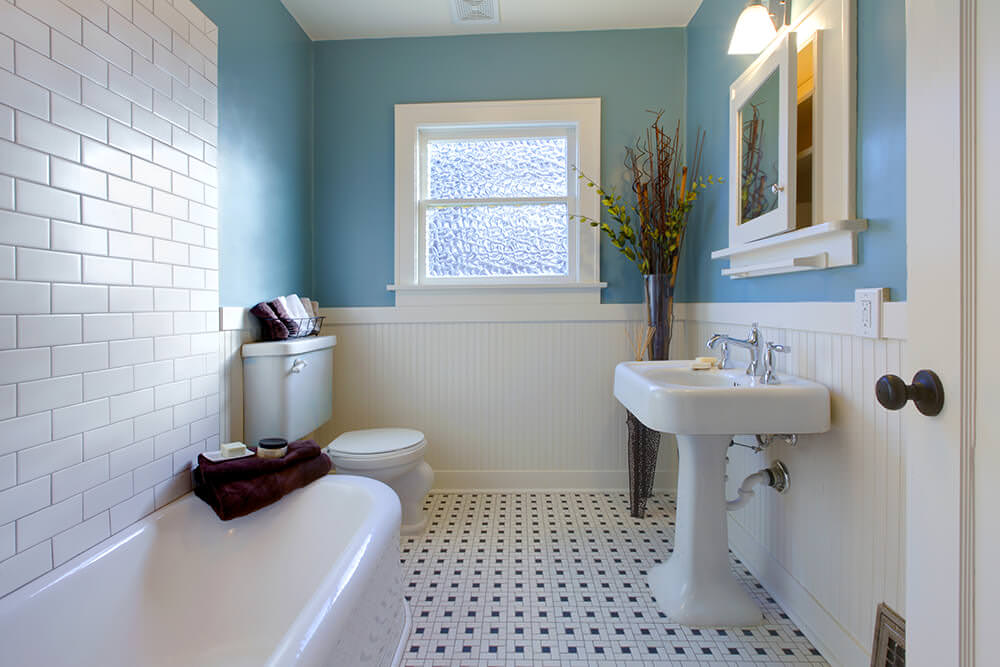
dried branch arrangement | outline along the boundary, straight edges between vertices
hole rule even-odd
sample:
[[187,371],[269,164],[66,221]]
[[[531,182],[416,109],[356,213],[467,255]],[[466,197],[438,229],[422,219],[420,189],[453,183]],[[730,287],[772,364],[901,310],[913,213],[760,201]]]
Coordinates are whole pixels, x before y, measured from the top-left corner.
[[670,286],[674,284],[689,213],[698,197],[698,192],[723,179],[710,176],[703,180],[699,173],[706,134],[703,130],[697,133],[690,166],[682,164],[683,147],[680,136],[680,121],[669,135],[662,127],[663,110],[654,113],[655,119],[643,137],[639,137],[634,145],[626,147],[624,165],[631,175],[634,201],[628,202],[612,190],[606,190],[585,174],[577,172],[588,188],[595,188],[601,199],[601,203],[612,223],[575,215],[570,217],[601,229],[615,247],[637,265],[642,275],[661,274],[670,275]]
[[646,353],[656,331],[655,327],[651,326],[647,323],[629,322],[626,326],[626,334],[631,348],[633,352],[633,359],[636,361],[642,361],[646,357]]

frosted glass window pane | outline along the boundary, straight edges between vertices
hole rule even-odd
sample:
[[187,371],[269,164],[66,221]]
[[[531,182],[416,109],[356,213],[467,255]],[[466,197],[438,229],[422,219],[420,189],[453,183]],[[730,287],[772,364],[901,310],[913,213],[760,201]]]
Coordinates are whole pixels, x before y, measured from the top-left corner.
[[553,276],[568,276],[568,206],[561,204],[434,207],[428,209],[426,229],[427,275],[433,277]]
[[431,199],[458,199],[567,196],[567,138],[558,138],[513,138],[507,139],[430,141],[427,146],[429,190]]

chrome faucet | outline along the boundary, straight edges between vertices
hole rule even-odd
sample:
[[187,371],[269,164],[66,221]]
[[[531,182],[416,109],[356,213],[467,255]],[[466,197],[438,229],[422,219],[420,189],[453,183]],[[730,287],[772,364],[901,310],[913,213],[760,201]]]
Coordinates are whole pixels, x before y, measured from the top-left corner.
[[749,350],[750,358],[746,374],[758,378],[761,374],[760,364],[761,346],[760,330],[756,321],[752,326],[747,339],[737,339],[723,334],[715,333],[707,342],[708,349],[714,350],[716,346],[721,346],[720,361],[720,368],[729,368],[729,345],[735,345]]
[[766,347],[764,357],[764,372],[762,378],[763,384],[780,384],[780,380],[774,371],[774,352],[787,353],[791,352],[791,348],[786,345],[778,344],[768,341]]

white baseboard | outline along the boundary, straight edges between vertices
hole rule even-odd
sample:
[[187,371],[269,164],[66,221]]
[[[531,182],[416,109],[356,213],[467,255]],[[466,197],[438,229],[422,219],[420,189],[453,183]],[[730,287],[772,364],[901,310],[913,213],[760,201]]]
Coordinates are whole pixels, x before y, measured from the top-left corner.
[[[628,471],[549,471],[529,470],[487,471],[435,470],[434,490],[542,490],[563,489],[586,490],[614,490],[628,492]],[[657,472],[654,478],[654,489],[659,492],[676,490],[676,477],[668,473]]]
[[868,667],[870,663],[870,654],[778,561],[737,522],[731,519],[728,522],[730,548],[777,602],[785,612],[833,667]]

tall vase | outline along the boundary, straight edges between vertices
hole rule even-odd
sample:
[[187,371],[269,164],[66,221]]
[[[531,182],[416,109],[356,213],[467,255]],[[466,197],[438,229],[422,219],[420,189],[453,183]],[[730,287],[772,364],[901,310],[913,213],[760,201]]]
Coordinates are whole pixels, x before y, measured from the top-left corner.
[[673,299],[673,291],[670,274],[646,274],[644,278],[645,296],[648,324],[654,331],[648,347],[648,360],[657,361],[669,359],[669,348],[671,337],[671,326]]
[[[630,513],[632,517],[641,518],[645,515],[647,500],[652,494],[660,437],[660,433],[646,427],[632,413],[627,414],[628,435],[629,483]],[[673,299],[673,290],[669,274],[649,274],[644,276],[645,298],[648,326],[654,330],[648,346],[647,354],[650,361],[668,360],[669,356]]]

